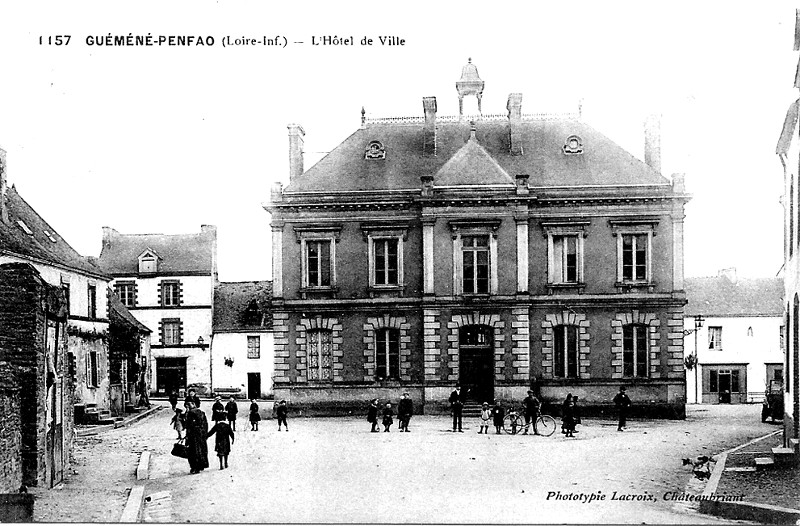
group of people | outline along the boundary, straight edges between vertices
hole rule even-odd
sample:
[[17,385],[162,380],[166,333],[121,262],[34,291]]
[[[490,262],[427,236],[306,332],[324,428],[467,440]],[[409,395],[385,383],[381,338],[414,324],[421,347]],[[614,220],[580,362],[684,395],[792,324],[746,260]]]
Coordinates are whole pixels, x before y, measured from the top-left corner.
[[[402,397],[398,404],[397,411],[400,432],[410,432],[409,427],[410,420],[413,415],[413,403],[407,392],[402,394]],[[376,398],[371,401],[368,410],[367,420],[371,423],[371,432],[379,432],[378,425],[379,403],[379,399]],[[381,413],[382,417],[381,423],[384,427],[384,432],[390,432],[391,425],[395,422],[393,418],[395,414],[391,402],[387,401]]]

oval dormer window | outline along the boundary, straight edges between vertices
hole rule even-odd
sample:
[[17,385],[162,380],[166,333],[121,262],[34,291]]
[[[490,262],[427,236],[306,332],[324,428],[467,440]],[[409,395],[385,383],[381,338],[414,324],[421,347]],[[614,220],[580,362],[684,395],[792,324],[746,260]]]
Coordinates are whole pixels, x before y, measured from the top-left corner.
[[566,140],[564,145],[563,150],[565,154],[583,154],[583,145],[582,140],[579,136],[575,135],[570,135]]
[[372,140],[368,145],[365,152],[365,159],[385,159],[386,153],[385,148],[381,142],[376,140]]

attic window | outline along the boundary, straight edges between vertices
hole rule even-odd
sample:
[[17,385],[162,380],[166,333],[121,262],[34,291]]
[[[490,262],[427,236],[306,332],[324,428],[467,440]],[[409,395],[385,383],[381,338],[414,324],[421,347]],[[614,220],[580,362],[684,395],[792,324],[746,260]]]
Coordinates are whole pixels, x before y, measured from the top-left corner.
[[17,222],[20,227],[25,233],[29,235],[33,235],[32,231],[26,224],[23,220],[18,220]]
[[579,136],[575,135],[570,135],[566,140],[563,149],[564,153],[570,155],[583,153],[583,147],[582,140]]
[[372,140],[369,144],[366,149],[365,154],[365,159],[369,160],[372,159],[385,159],[386,155],[385,148],[381,142],[376,140]]
[[139,273],[152,273],[157,272],[157,260],[156,256],[149,252],[145,252],[139,259]]
[[46,231],[43,231],[45,235],[51,242],[56,243],[57,241],[52,234],[45,230]]

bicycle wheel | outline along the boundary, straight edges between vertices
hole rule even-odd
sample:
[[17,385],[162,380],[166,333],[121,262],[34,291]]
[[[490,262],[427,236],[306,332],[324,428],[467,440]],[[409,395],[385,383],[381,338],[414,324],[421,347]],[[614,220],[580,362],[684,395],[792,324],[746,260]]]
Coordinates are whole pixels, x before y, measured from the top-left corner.
[[554,432],[556,428],[556,422],[554,418],[548,415],[540,415],[537,419],[535,423],[535,432],[540,435],[545,436],[551,436]]
[[504,432],[510,434],[514,435],[521,431],[524,427],[524,420],[517,414],[512,413],[505,416],[503,422],[503,428]]

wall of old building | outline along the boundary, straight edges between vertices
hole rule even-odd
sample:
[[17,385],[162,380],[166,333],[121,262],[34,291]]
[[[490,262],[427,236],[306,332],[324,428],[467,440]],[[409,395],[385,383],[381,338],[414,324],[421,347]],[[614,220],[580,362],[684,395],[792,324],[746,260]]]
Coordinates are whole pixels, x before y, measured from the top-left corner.
[[10,363],[6,362],[0,362],[0,493],[12,493],[17,491],[22,483],[22,467],[21,456],[22,442],[20,412],[20,388],[16,380],[16,376]]
[[[273,393],[274,354],[273,335],[268,332],[222,332],[214,334],[211,351],[213,355],[213,367],[212,374],[215,391],[219,389],[239,389],[237,396],[248,396],[248,373],[260,373],[261,393],[257,398],[263,398]],[[248,336],[260,338],[260,358],[248,358]],[[230,358],[234,361],[231,367],[225,364],[225,358]]]

